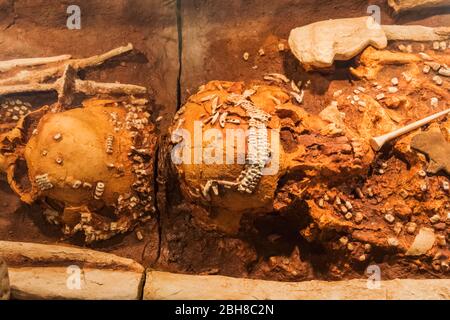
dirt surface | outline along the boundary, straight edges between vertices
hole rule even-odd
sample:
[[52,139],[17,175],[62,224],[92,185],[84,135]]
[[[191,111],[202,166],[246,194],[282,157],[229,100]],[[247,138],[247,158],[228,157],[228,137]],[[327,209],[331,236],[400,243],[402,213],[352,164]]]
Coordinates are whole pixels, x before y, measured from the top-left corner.
[[[295,81],[311,79],[311,87],[306,91],[303,106],[308,113],[317,114],[327,106],[334,91],[351,87],[348,66],[356,64],[356,60],[345,63],[338,63],[333,73],[305,73],[289,50],[286,39],[292,28],[322,20],[366,15],[369,3],[381,6],[382,24],[418,24],[430,26],[450,26],[450,14],[445,11],[426,11],[394,18],[384,1],[316,1],[312,0],[252,1],[133,1],[129,0],[99,1],[79,1],[82,12],[82,30],[66,30],[66,7],[78,3],[57,0],[45,1],[0,0],[0,59],[70,54],[76,57],[88,57],[131,42],[136,48],[135,54],[114,61],[101,68],[91,70],[85,74],[85,78],[107,82],[119,81],[149,87],[153,99],[153,119],[163,115],[159,133],[164,133],[177,107],[181,104],[203,84],[211,80],[241,81],[259,79],[266,73],[279,71]],[[337,250],[332,257],[325,246],[309,243],[299,232],[310,222],[304,213],[308,210],[301,202],[282,214],[274,213],[248,223],[244,221],[238,236],[227,236],[199,228],[192,219],[190,209],[182,200],[176,182],[160,179],[160,191],[167,191],[168,206],[164,209],[160,202],[160,217],[138,228],[144,236],[143,242],[138,240],[134,232],[91,245],[92,248],[124,256],[160,270],[201,274],[219,274],[240,277],[251,277],[275,280],[338,279],[361,277],[368,263],[347,264]],[[58,228],[45,222],[40,207],[23,205],[4,181],[0,179],[0,239],[4,240],[49,243],[63,242],[83,246],[83,238],[64,239]],[[441,274],[422,270],[415,264],[398,260],[395,255],[383,251],[374,255],[374,260],[383,271],[383,278],[408,278],[441,277]],[[42,97],[32,107],[38,107],[46,101]],[[250,56],[246,62],[242,57],[246,51]],[[179,62],[179,45],[181,49],[181,66]],[[262,48],[264,55],[257,53]],[[386,79],[393,75],[385,74]]]

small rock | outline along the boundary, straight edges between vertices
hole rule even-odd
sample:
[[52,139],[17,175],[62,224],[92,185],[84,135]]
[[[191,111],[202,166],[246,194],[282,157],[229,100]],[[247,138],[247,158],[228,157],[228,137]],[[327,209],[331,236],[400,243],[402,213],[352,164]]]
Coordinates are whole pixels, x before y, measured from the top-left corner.
[[400,44],[399,46],[398,44],[398,49],[402,52],[406,52],[406,46],[402,44]]
[[415,238],[409,249],[407,250],[406,255],[415,256],[421,255],[424,254],[430,250],[433,246],[435,241],[436,236],[435,238],[434,230],[430,228],[421,228]]
[[333,93],[333,97],[335,98],[339,97],[342,93],[344,91],[340,90],[338,90]]
[[356,223],[361,223],[363,221],[364,217],[360,212],[359,212],[355,214],[355,219],[354,219]]
[[387,239],[388,245],[392,247],[397,247],[399,244],[399,242],[397,238],[391,237]]
[[386,214],[384,217],[387,222],[392,223],[394,222],[395,218],[392,214]]
[[436,42],[433,42],[433,49],[435,50],[439,50],[440,49],[440,45],[438,41],[434,41]]
[[422,73],[428,74],[430,72],[431,68],[429,65],[426,65],[424,66],[422,71],[424,72]]
[[348,244],[348,238],[344,236],[342,236],[339,240],[340,243],[345,246]]
[[405,81],[409,83],[410,82],[412,81],[412,77],[409,73],[403,72],[402,75],[404,77]]
[[437,75],[432,78],[432,79],[436,84],[440,86],[441,85],[443,84],[443,81],[441,77]]
[[441,41],[439,44],[439,48],[442,50],[446,50],[447,48],[447,43],[445,41]]
[[385,98],[385,97],[384,93],[381,93],[376,96],[376,100],[381,100]]
[[407,233],[412,234],[414,234],[416,230],[417,226],[417,224],[413,222],[410,222],[406,224],[406,229]]
[[446,246],[446,239],[444,235],[437,235],[436,237],[436,241],[439,246],[444,247]]
[[398,222],[396,223],[395,224],[393,229],[394,231],[398,236],[400,234],[403,228],[403,224],[399,222]]
[[397,86],[399,83],[399,81],[397,77],[395,77],[391,79],[391,81],[392,85]]
[[424,60],[427,61],[432,61],[433,59],[432,57],[427,54],[423,52],[419,52],[419,56]]
[[441,220],[440,215],[436,214],[434,215],[430,218],[430,222],[434,224],[440,222]]
[[248,61],[250,54],[247,52],[246,51],[243,55],[243,59],[246,61]]
[[260,56],[264,56],[265,54],[265,52],[263,48],[259,49],[258,53]]
[[440,69],[441,65],[439,63],[435,62],[426,62],[425,64],[431,67],[432,70],[437,71]]
[[439,103],[439,102],[438,98],[434,97],[433,96],[430,100],[430,104],[433,108],[437,108]]
[[388,87],[388,92],[390,93],[394,93],[398,92],[398,88],[396,87]]

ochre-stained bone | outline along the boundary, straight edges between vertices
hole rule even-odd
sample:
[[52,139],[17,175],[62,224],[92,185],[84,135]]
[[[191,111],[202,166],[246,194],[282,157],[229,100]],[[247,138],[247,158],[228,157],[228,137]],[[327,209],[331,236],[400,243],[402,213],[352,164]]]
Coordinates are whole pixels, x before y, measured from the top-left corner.
[[[92,250],[67,246],[39,244],[19,242],[0,241],[0,254],[8,264],[9,268],[11,291],[12,298],[18,299],[138,299],[141,295],[142,283],[144,276],[144,268],[135,261],[110,254]],[[81,279],[79,290],[69,286],[77,283],[70,280],[71,272],[79,267]]]
[[49,57],[35,58],[31,58],[17,59],[5,61],[0,61],[0,72],[5,72],[13,69],[19,67],[26,67],[42,65],[52,63],[65,61],[70,59],[72,55],[61,55],[59,56]]
[[368,47],[361,55],[359,59],[360,65],[356,68],[351,67],[350,70],[352,74],[359,78],[365,78],[370,80],[375,79],[379,71],[386,65],[405,65],[415,63],[422,61],[422,59],[417,55],[409,53],[395,52],[390,51],[386,50],[377,50],[372,47]]
[[403,12],[410,11],[414,10],[415,11],[423,9],[438,8],[450,6],[450,0],[388,0],[388,5],[398,14]]

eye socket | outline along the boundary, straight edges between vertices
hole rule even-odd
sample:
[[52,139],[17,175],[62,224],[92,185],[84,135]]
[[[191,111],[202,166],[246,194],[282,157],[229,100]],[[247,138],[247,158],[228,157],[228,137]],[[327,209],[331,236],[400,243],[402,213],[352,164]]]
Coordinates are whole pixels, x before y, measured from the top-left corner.
[[15,163],[14,168],[13,178],[16,183],[16,185],[20,190],[21,192],[26,193],[27,193],[31,192],[32,186],[28,176],[28,169],[27,165],[26,160],[18,158]]

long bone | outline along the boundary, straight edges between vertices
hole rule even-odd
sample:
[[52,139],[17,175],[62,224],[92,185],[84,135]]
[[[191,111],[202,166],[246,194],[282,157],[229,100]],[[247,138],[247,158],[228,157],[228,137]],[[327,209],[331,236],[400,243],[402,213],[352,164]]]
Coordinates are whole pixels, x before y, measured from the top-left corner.
[[0,61],[0,72],[5,72],[13,69],[19,67],[26,67],[42,65],[52,63],[65,61],[70,59],[72,55],[59,55],[61,56],[48,57],[32,58],[16,59],[5,61]]
[[382,25],[382,28],[388,40],[394,40],[417,41],[437,41],[446,40],[450,38],[450,27],[436,27],[436,28],[417,25]]
[[400,136],[419,128],[422,126],[450,113],[450,108],[443,111],[439,112],[417,121],[407,125],[403,127],[388,133],[371,139],[370,143],[372,147],[375,151],[379,151],[384,144]]
[[66,67],[62,77],[55,82],[47,84],[39,83],[24,84],[4,86],[0,86],[0,96],[4,95],[24,93],[49,92],[57,91],[59,102],[65,105],[70,104],[72,100],[72,95],[75,91],[89,95],[99,94],[113,94],[111,95],[124,94],[130,95],[137,94],[145,94],[147,91],[145,87],[133,85],[116,83],[101,83],[92,81],[76,79],[76,72],[69,63]]
[[103,54],[86,58],[69,60],[64,64],[40,70],[24,70],[11,77],[0,80],[0,85],[13,85],[21,83],[23,84],[32,83],[40,83],[59,76],[64,72],[66,64],[70,64],[76,71],[91,67],[99,66],[108,60],[126,53],[132,52],[133,48],[132,43],[127,45],[113,49]]

